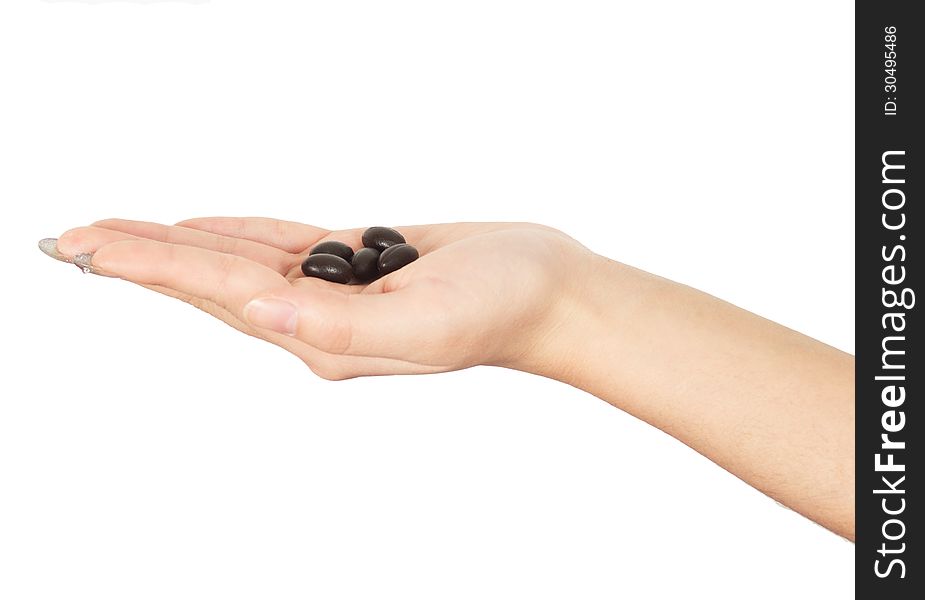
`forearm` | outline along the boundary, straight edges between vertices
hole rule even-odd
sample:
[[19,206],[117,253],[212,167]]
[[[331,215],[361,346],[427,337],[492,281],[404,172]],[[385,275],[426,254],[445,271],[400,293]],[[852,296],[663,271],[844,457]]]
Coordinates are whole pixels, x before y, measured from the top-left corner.
[[558,308],[558,323],[523,365],[524,369],[557,379],[585,390],[667,432],[763,492],[845,537],[854,537],[854,360],[850,355],[691,288],[595,256],[590,259],[593,285],[579,285],[571,299]]

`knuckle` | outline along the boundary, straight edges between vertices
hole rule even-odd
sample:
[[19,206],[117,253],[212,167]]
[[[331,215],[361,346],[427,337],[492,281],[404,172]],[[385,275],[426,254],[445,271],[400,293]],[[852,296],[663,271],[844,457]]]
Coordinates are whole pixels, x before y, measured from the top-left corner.
[[353,342],[353,333],[351,323],[347,318],[330,318],[320,319],[310,327],[311,335],[310,344],[323,351],[332,354],[341,355],[350,353]]
[[345,322],[340,322],[336,323],[332,323],[323,337],[323,344],[327,352],[334,354],[345,354],[349,352],[352,344],[352,332],[349,323]]
[[227,289],[237,262],[235,256],[222,254],[217,262],[216,269],[217,270],[215,284],[219,295],[223,294]]
[[238,238],[222,236],[215,237],[216,251],[227,254],[235,254],[238,250],[239,246],[239,242]]
[[233,225],[234,232],[234,237],[246,237],[248,231],[248,227],[246,219],[240,219],[238,220],[232,221]]

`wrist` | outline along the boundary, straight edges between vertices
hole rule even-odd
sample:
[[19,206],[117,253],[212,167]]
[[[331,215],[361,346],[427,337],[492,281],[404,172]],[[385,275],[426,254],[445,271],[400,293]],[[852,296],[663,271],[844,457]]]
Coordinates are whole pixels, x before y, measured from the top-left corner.
[[611,260],[578,246],[568,261],[570,267],[557,288],[556,300],[550,303],[546,318],[527,342],[524,352],[514,360],[504,366],[558,380],[594,393],[597,385],[613,386],[615,380],[626,380],[621,374],[629,368],[632,349],[638,349],[645,337],[636,333],[643,331],[651,297],[664,280],[623,264]]

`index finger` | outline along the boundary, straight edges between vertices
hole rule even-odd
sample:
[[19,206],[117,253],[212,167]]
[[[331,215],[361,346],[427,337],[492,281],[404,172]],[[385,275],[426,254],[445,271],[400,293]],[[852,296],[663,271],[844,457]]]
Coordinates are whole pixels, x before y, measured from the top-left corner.
[[191,228],[220,235],[253,241],[275,247],[294,254],[303,252],[330,233],[329,230],[296,222],[260,217],[206,217],[190,219],[178,222],[176,226]]
[[228,310],[238,318],[243,320],[243,308],[251,298],[267,289],[291,287],[284,276],[266,266],[235,255],[226,254],[197,247],[164,243],[152,240],[135,239],[113,242],[102,246],[92,255],[92,265],[106,273],[143,285],[163,286],[191,296],[208,300]]

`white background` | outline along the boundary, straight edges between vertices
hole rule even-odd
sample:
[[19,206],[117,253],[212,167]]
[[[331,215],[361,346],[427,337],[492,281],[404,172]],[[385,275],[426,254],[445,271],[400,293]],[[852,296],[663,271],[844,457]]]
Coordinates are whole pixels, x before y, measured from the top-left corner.
[[324,382],[278,348],[245,337],[189,307],[119,281],[87,276],[39,254],[35,241],[113,215],[166,222],[207,215],[266,215],[337,227],[465,220],[531,220],[559,227],[600,253],[703,289],[853,353],[853,14],[845,1],[720,2],[372,1],[55,2],[4,0],[0,5],[0,197],[4,206],[3,369],[0,409],[0,598],[116,598],[851,598],[854,546],[780,506],[669,437],[578,390],[533,376],[484,367],[445,375]]

